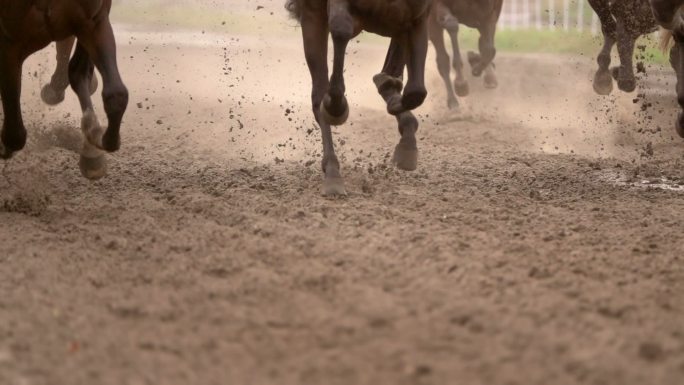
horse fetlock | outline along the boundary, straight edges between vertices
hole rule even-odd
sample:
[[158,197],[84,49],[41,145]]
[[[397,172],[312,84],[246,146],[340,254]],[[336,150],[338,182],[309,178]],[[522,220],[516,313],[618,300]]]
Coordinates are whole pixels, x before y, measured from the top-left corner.
[[623,91],[628,93],[633,92],[636,88],[636,80],[635,76],[631,73],[624,73],[622,70],[617,80],[618,88]]
[[403,88],[403,83],[401,79],[391,76],[385,73],[381,73],[374,75],[373,80],[379,93],[382,94],[389,91],[395,91],[399,94]]
[[102,147],[101,139],[102,141],[103,130],[96,115],[91,109],[84,111],[81,122],[81,126],[82,132],[84,136],[85,141],[98,148]]
[[405,112],[399,116],[399,131],[402,136],[402,141],[405,137],[407,141],[408,140],[413,140],[415,143],[415,134],[417,131],[419,126],[419,122],[413,114],[409,112]]

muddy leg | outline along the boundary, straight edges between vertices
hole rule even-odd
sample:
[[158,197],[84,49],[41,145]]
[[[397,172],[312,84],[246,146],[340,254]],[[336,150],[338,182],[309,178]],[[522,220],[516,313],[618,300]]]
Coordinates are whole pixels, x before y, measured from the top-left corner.
[[636,88],[636,80],[634,72],[633,63],[634,50],[635,42],[637,37],[630,35],[626,29],[623,22],[618,21],[617,26],[617,44],[620,61],[621,62],[617,78],[618,88],[625,92],[633,92]]
[[0,96],[2,100],[4,120],[0,137],[0,158],[4,159],[8,159],[12,156],[14,152],[21,150],[25,145],[26,141],[26,131],[23,123],[20,104],[21,88],[21,74],[23,61],[23,57],[18,53],[16,49],[9,49],[3,46],[0,49]]
[[324,97],[321,107],[322,118],[330,125],[341,125],[345,123],[348,118],[349,112],[349,108],[345,93],[346,89],[344,79],[344,64],[346,48],[354,33],[354,23],[346,0],[333,0],[329,1],[328,22],[332,37],[334,50],[333,67],[329,88],[327,93]]
[[452,48],[453,58],[452,65],[456,73],[456,77],[454,83],[455,90],[458,96],[466,97],[469,93],[469,86],[463,72],[464,65],[460,50],[458,38],[459,26],[458,20],[452,16],[451,18],[445,21],[445,28],[450,37]]
[[[381,73],[374,76],[374,82],[380,94],[389,106],[394,103],[401,100],[402,83],[401,79],[405,65],[404,53],[401,41],[397,39],[392,39],[384,67]],[[416,134],[418,127],[418,121],[409,109],[396,115],[399,131],[401,135],[400,141],[395,148],[392,160],[397,168],[408,171],[414,171],[417,167],[418,150],[417,147]]]
[[445,85],[447,98],[447,104],[450,109],[454,109],[460,107],[454,91],[450,77],[449,57],[445,47],[442,27],[433,19],[429,26],[430,30],[430,38],[435,48],[437,65],[439,73]]
[[328,44],[328,26],[326,20],[314,12],[306,10],[302,15],[301,22],[305,56],[312,80],[312,91],[311,96],[313,113],[321,131],[323,146],[323,153],[322,166],[324,177],[322,188],[323,195],[327,196],[346,195],[343,178],[340,173],[340,164],[335,153],[330,124],[324,119],[321,106],[329,86],[327,58]]
[[610,10],[610,3],[606,0],[589,0],[590,5],[599,18],[601,25],[602,33],[604,37],[604,44],[597,58],[597,62],[599,67],[594,77],[593,86],[596,93],[602,95],[607,95],[612,92],[613,84],[613,78],[610,70],[611,56],[611,51],[616,42],[616,32],[617,26]]
[[675,126],[677,134],[684,139],[684,38],[679,37],[675,37],[675,45],[670,52],[670,61],[677,75],[677,83],[676,85],[677,97],[681,110],[678,115]]

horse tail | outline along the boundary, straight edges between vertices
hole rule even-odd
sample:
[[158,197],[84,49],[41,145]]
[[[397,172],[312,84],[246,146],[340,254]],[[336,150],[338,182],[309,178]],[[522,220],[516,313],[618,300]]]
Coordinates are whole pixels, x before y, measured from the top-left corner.
[[290,17],[300,22],[302,14],[303,10],[303,4],[302,4],[304,0],[287,0],[285,5],[285,9],[290,13]]
[[660,38],[659,39],[659,48],[660,48],[662,52],[666,53],[667,51],[670,47],[673,40],[673,35],[672,31],[664,28],[660,27],[659,34]]

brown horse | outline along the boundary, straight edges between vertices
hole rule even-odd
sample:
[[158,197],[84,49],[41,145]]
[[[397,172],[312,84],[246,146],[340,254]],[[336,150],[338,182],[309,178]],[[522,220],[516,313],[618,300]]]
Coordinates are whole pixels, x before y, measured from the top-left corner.
[[[613,88],[613,79],[617,80],[619,90],[632,93],[636,87],[636,80],[633,67],[633,58],[636,39],[643,35],[656,31],[657,25],[647,0],[589,0],[590,5],[596,13],[600,20],[604,39],[604,44],[598,56],[597,60],[599,67],[595,75],[593,83],[594,90],[601,95],[607,95],[611,93]],[[616,42],[620,60],[620,66],[609,70],[612,49]]]
[[[23,123],[20,105],[21,78],[23,63],[27,57],[54,41],[61,41],[76,35],[78,43],[68,70],[70,83],[78,97],[83,113],[81,127],[85,138],[79,164],[83,175],[92,179],[101,178],[107,170],[103,151],[116,151],[120,146],[119,128],[128,102],[128,92],[120,77],[116,60],[116,46],[109,18],[112,0],[0,0],[0,89],[4,114],[4,119],[0,140],[0,157],[7,159],[25,146],[27,133]],[[103,99],[108,121],[107,130],[102,129],[94,112],[90,92],[94,66],[98,69],[103,79]]]
[[663,29],[661,30],[662,38],[662,48],[666,49],[670,46],[670,41],[674,39],[674,45],[670,50],[670,62],[677,75],[677,80],[676,89],[678,101],[681,109],[675,124],[676,130],[679,135],[684,138],[684,0],[651,0],[651,4],[654,16]]
[[[496,53],[494,42],[496,27],[503,5],[503,0],[435,0],[429,20],[429,36],[436,50],[438,70],[445,84],[447,93],[447,103],[449,108],[457,108],[459,104],[456,96],[466,96],[469,92],[469,87],[463,73],[463,63],[459,47],[458,36],[459,26],[462,24],[478,30],[480,34],[479,45],[479,54],[472,52],[468,52],[468,59],[474,76],[479,76],[484,72],[484,83],[486,88],[496,88],[498,84],[494,70],[493,61]],[[452,65],[456,72],[456,77],[452,87],[450,76],[449,56],[445,47],[443,30],[446,30],[450,37],[453,51],[453,58]]]
[[[431,0],[398,0],[394,1],[378,0],[287,0],[286,7],[294,18],[301,23],[305,55],[312,79],[312,95],[313,113],[322,131],[323,149],[322,167],[324,174],[323,195],[342,195],[346,193],[332,139],[331,125],[342,125],[348,118],[349,108],[345,95],[344,68],[345,52],[349,41],[363,30],[392,38],[382,72],[374,76],[374,82],[380,94],[386,102],[388,112],[397,118],[401,139],[394,152],[393,161],[398,168],[405,170],[415,170],[417,166],[417,148],[415,136],[419,123],[411,111],[422,104],[427,94],[424,82],[424,74],[427,49],[427,24]],[[328,77],[327,55],[329,33],[332,37],[334,52],[332,75]],[[407,85],[403,88],[402,78],[406,66],[408,74]]]
[[[49,83],[44,86],[41,91],[41,97],[44,102],[49,105],[56,105],[62,102],[65,97],[65,91],[69,84],[69,61],[71,57],[72,50],[76,40],[74,36],[56,43],[56,58],[57,65]],[[90,88],[91,96],[96,90],[98,85],[96,76],[92,76]]]

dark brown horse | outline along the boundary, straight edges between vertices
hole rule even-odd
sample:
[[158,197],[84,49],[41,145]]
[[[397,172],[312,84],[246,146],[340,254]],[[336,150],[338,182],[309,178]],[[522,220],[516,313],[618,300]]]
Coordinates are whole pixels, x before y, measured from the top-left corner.
[[[478,30],[480,35],[479,42],[479,53],[468,52],[468,59],[474,76],[479,76],[484,72],[484,82],[486,88],[495,88],[498,84],[494,70],[493,61],[496,53],[494,42],[496,27],[502,8],[503,0],[435,0],[429,20],[429,36],[436,50],[438,70],[445,84],[447,93],[447,103],[449,108],[458,108],[458,100],[456,96],[466,96],[469,92],[469,87],[463,73],[463,63],[459,47],[458,32],[461,24]],[[449,34],[453,50],[453,58],[452,65],[456,72],[456,77],[452,86],[450,74],[449,56],[445,46],[443,29]]]
[[[594,89],[598,94],[607,95],[611,93],[613,88],[613,79],[617,80],[618,88],[623,91],[628,92],[634,91],[636,87],[636,80],[633,65],[633,59],[635,43],[638,37],[656,31],[657,25],[647,0],[588,0],[591,6],[598,16],[600,21],[604,38],[604,44],[598,56],[597,60],[599,67],[595,75],[593,85]],[[620,66],[610,69],[612,47],[617,43],[620,62]]]
[[[321,128],[323,144],[323,156],[322,165],[324,174],[323,195],[341,195],[346,194],[338,160],[334,148],[330,125],[341,125],[347,120],[349,108],[345,95],[344,68],[345,52],[349,41],[363,30],[392,38],[382,72],[376,75],[373,80],[380,94],[386,102],[388,112],[397,118],[401,139],[394,152],[393,161],[398,168],[405,170],[415,170],[417,166],[417,148],[415,134],[419,124],[411,111],[422,104],[427,94],[424,82],[424,74],[427,49],[427,24],[431,0],[287,0],[286,7],[294,18],[301,23],[305,55],[312,79],[312,100],[314,116]],[[329,79],[327,58],[329,33],[332,37],[334,53],[332,74]],[[408,71],[407,86],[403,87],[402,79],[405,67]]]
[[675,124],[676,130],[679,135],[684,138],[684,0],[651,0],[652,10],[657,21],[663,29],[661,32],[662,43],[661,45],[664,50],[668,48],[672,39],[675,45],[670,48],[670,62],[677,75],[677,80],[676,89],[678,101],[681,109]]
[[[57,65],[49,83],[45,85],[41,91],[41,97],[44,102],[49,105],[56,105],[62,102],[65,97],[65,91],[69,84],[69,62],[75,41],[75,37],[70,37],[56,43],[56,59]],[[97,90],[97,77],[92,75],[90,90],[92,95]]]
[[[54,41],[61,41],[76,35],[78,43],[69,67],[69,82],[77,95],[83,112],[81,127],[85,138],[81,154],[80,167],[84,176],[94,179],[102,177],[106,170],[104,151],[117,151],[120,145],[119,129],[128,101],[128,92],[120,77],[116,60],[116,46],[109,18],[112,0],[0,0],[0,87],[4,116],[0,145],[0,157],[7,159],[25,146],[27,134],[23,122],[20,104],[22,66],[27,57]],[[94,66],[99,70],[103,80],[103,99],[109,125],[105,131],[101,128],[94,112],[90,94]]]

